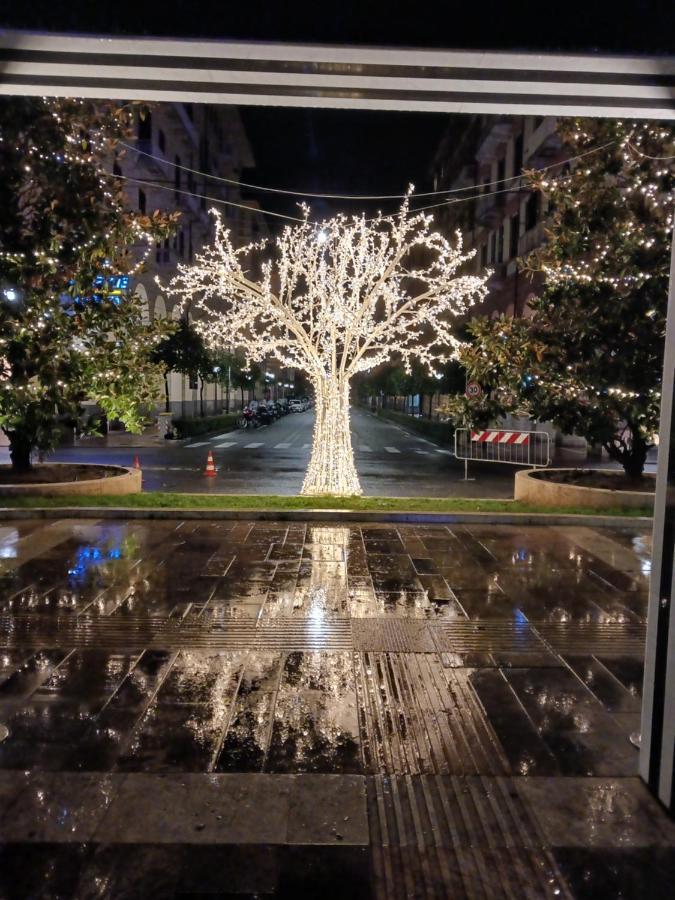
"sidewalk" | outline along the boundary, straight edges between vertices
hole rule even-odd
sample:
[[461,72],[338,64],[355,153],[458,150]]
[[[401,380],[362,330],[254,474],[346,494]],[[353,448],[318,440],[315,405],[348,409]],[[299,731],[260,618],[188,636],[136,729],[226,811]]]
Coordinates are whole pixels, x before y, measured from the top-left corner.
[[675,859],[675,827],[637,777],[637,752],[628,738],[638,730],[650,544],[648,529],[471,525],[388,525],[175,520],[12,522],[0,532],[3,578],[0,584],[0,720],[10,731],[0,746],[0,896],[175,900],[201,896],[365,900],[549,900],[670,899]]

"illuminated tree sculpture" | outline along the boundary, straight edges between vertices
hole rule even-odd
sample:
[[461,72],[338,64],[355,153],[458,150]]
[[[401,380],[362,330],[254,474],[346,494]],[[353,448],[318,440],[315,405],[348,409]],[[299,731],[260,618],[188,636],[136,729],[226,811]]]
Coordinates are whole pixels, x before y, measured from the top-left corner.
[[[167,290],[185,302],[196,300],[203,313],[199,325],[211,345],[240,344],[250,360],[275,359],[284,367],[304,370],[313,385],[317,405],[311,458],[302,489],[303,494],[353,495],[361,492],[352,450],[349,416],[350,383],[353,376],[396,358],[408,368],[415,358],[433,372],[436,364],[454,357],[459,343],[452,333],[453,319],[486,294],[485,278],[471,275],[456,276],[457,269],[474,253],[463,254],[459,234],[455,247],[431,228],[432,216],[410,212],[407,199],[396,216],[371,219],[341,215],[319,223],[309,222],[309,210],[304,208],[304,222],[285,228],[268,249],[263,243],[235,249],[220,217],[215,211],[216,239],[190,266],[181,266]],[[253,277],[257,257],[259,276]]]

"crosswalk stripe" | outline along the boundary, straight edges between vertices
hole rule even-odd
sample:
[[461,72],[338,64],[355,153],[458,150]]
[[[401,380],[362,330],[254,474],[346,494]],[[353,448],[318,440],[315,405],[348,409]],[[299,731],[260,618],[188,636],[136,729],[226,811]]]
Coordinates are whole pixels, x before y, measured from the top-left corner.
[[416,454],[425,455],[430,455],[430,451],[418,449],[413,450]]
[[214,449],[224,449],[232,446],[236,446],[238,442],[225,442],[214,445]]
[[188,445],[187,444],[188,448],[189,449],[197,448],[207,446],[211,443],[208,441],[204,441],[206,442],[199,442]]
[[230,431],[231,432],[226,432],[221,434],[215,435],[210,438],[211,441],[215,441],[230,437],[232,432]]
[[284,449],[288,448],[292,445],[291,444],[286,442],[282,442],[275,445],[274,449]]
[[394,447],[389,446],[385,446],[384,448],[387,452],[396,454],[400,454],[401,451]]
[[244,445],[244,449],[255,449],[265,445],[261,442],[253,442],[255,443],[251,443]]
[[308,443],[306,443],[302,445],[302,448],[305,449],[309,448],[311,445]]
[[436,452],[440,454],[451,455],[453,453],[449,450],[440,448],[436,448]]
[[371,447],[367,445],[364,444],[359,446],[359,450],[363,452],[373,452]]

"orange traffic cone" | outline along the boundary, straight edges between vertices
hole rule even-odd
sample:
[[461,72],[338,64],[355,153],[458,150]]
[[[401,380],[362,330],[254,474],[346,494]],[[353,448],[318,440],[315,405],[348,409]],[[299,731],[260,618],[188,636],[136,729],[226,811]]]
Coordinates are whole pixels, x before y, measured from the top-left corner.
[[213,457],[212,451],[209,451],[207,459],[206,467],[204,472],[205,476],[210,477],[215,477],[217,473]]
[[135,454],[134,458],[133,467],[136,469],[141,469],[141,466],[138,454]]

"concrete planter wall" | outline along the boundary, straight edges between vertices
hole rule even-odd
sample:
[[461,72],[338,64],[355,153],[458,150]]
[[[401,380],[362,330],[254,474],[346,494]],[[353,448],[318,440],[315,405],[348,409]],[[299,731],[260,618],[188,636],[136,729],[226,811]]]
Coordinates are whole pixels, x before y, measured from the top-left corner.
[[[652,507],[654,502],[654,494],[635,491],[614,490],[579,486],[579,485],[556,483],[537,476],[544,470],[519,470],[515,477],[514,500],[525,502],[542,506],[561,507],[586,507],[599,509],[611,507],[636,508]],[[559,471],[573,471],[569,469],[547,469],[546,472]],[[606,473],[612,470],[597,470]]]
[[[129,468],[118,466],[109,466],[111,473],[108,477],[68,482],[18,485],[0,485],[0,496],[52,496],[69,495],[98,496],[105,495],[118,496],[142,492],[142,474],[140,469]],[[79,464],[84,468],[87,464]],[[49,465],[60,465],[55,463]]]

